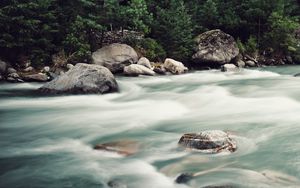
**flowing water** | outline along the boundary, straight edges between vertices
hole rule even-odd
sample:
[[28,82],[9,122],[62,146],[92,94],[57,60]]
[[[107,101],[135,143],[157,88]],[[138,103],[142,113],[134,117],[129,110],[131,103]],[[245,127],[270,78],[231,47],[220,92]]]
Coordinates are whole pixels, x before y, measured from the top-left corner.
[[[300,187],[300,79],[292,75],[300,72],[300,66],[278,68],[274,67],[252,70],[245,70],[239,73],[223,73],[216,70],[196,72],[178,76],[147,77],[131,78],[121,77],[117,78],[121,89],[120,93],[104,95],[44,97],[36,95],[34,91],[41,85],[37,84],[4,84],[0,86],[0,188],[38,188],[42,187],[59,188],[69,187],[92,188],[107,187],[107,182],[115,179],[131,188],[174,188],[203,187],[213,185],[231,185],[237,187]],[[238,143],[238,149],[235,153],[213,155],[181,150],[177,146],[178,141],[184,133],[200,132],[205,130],[223,130],[232,132]],[[125,157],[114,153],[92,150],[96,144],[120,140],[136,140],[142,145],[136,155]],[[201,175],[195,178],[186,185],[179,185],[173,182],[182,172],[200,172]]]

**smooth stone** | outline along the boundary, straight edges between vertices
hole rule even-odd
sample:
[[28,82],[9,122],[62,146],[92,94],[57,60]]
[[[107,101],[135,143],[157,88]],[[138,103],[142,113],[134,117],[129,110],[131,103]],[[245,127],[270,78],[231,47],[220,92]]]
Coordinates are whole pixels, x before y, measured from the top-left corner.
[[167,71],[169,71],[173,74],[182,74],[187,72],[188,70],[188,68],[184,66],[185,65],[181,62],[177,61],[173,59],[167,58],[164,63],[163,65]]
[[178,184],[186,184],[194,178],[194,177],[193,173],[184,173],[180,175],[176,178],[175,182]]
[[238,72],[239,70],[239,68],[233,64],[226,64],[221,66],[221,71],[224,72]]
[[42,71],[44,73],[49,73],[50,71],[50,67],[49,66],[45,66]]
[[147,58],[143,57],[141,58],[140,58],[137,64],[140,65],[142,65],[150,69],[152,69],[151,63],[150,62]]
[[238,60],[237,63],[236,63],[239,68],[243,68],[247,65],[246,64],[243,60]]
[[143,75],[154,76],[155,74],[156,73],[152,70],[142,65],[135,64],[131,64],[131,65],[124,67],[124,71],[123,73],[128,76],[136,76]]
[[1,75],[6,74],[6,72],[8,67],[7,63],[1,60],[0,61],[0,74],[3,74]]
[[78,63],[76,66],[64,74],[59,76],[55,79],[47,83],[38,90],[42,93],[49,94],[102,94],[116,92],[118,91],[118,85],[113,74],[106,68],[102,66],[98,65],[93,65]]
[[137,63],[138,59],[138,55],[135,50],[131,47],[125,44],[114,43],[114,44],[109,45],[97,50],[97,51],[92,54],[92,58],[93,64],[101,65],[108,68],[112,73],[119,73],[123,72],[125,66],[127,66],[134,63]]
[[252,67],[256,67],[256,63],[253,61],[251,60],[249,60],[245,62],[246,64],[246,66]]
[[24,69],[23,68],[23,72],[31,72],[35,69],[34,68],[30,66]]
[[11,67],[7,69],[7,74],[17,73],[17,72],[13,67],[12,69]]
[[74,66],[73,64],[68,64],[66,65],[68,70],[72,69]]

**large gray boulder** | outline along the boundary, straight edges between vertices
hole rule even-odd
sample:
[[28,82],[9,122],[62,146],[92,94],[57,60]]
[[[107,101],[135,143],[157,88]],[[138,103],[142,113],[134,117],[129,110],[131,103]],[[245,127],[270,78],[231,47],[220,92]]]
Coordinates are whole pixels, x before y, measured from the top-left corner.
[[196,51],[192,58],[193,58],[194,62],[199,63],[210,64],[216,66],[225,64],[231,62],[239,53],[239,49],[234,38],[228,34],[225,33],[218,29],[214,30],[208,31],[199,35],[196,39],[197,46]]
[[123,72],[124,67],[134,63],[137,63],[138,59],[138,55],[135,50],[131,47],[125,44],[123,44],[115,43],[104,47],[98,50],[92,54],[92,59],[94,64],[101,65],[108,68],[112,73],[119,73]]
[[123,73],[128,76],[136,76],[143,75],[154,76],[155,74],[156,73],[152,70],[142,65],[136,64],[131,64],[131,65],[124,67],[124,71]]
[[92,65],[80,63],[74,66],[74,67],[64,74],[59,76],[52,81],[46,84],[39,89],[42,93],[49,94],[101,94],[114,92],[118,91],[118,86],[116,81],[112,73],[106,68],[102,66],[98,65]]
[[229,136],[229,134],[223,131],[217,130],[214,130],[210,131],[205,131],[198,133],[192,133],[186,134],[182,136],[179,142],[179,145],[186,148],[197,150],[207,153],[218,153],[224,151],[234,152],[237,148],[236,142]]

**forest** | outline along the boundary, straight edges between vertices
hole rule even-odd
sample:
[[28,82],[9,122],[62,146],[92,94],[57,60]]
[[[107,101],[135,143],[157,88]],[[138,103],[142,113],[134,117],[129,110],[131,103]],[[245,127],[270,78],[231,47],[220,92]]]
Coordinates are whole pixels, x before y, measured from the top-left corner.
[[237,41],[241,53],[247,53],[253,55],[269,53],[273,57],[290,55],[297,63],[300,58],[299,45],[300,25],[299,27],[300,2],[295,0],[164,0],[160,1],[148,0],[0,0],[0,58],[15,64],[30,60],[34,66],[45,65],[51,65],[51,57],[55,54],[62,52],[68,56],[71,62],[89,62],[91,53],[103,45],[103,36],[110,31],[133,31],[142,33],[144,37],[138,40],[128,37],[125,42],[129,44],[153,61],[158,61],[166,57],[171,57],[186,62],[190,61],[195,37],[203,32],[213,29],[220,29],[234,37]]

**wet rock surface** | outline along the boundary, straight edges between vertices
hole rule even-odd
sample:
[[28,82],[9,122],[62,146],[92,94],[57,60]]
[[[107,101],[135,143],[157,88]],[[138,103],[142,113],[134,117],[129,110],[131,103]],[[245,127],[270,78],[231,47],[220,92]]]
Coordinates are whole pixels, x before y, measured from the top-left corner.
[[139,147],[140,146],[138,142],[129,140],[122,140],[124,141],[120,141],[105,143],[96,145],[94,148],[96,150],[108,151],[109,152],[117,153],[124,156],[129,156],[134,154],[138,151]]
[[183,147],[189,149],[191,149],[201,151],[207,153],[218,153],[226,151],[232,152],[236,151],[237,147],[237,145],[235,141],[229,136],[229,134],[223,131],[218,130],[214,130],[212,131],[205,131],[198,133],[194,133],[184,134],[181,138],[178,144]]

